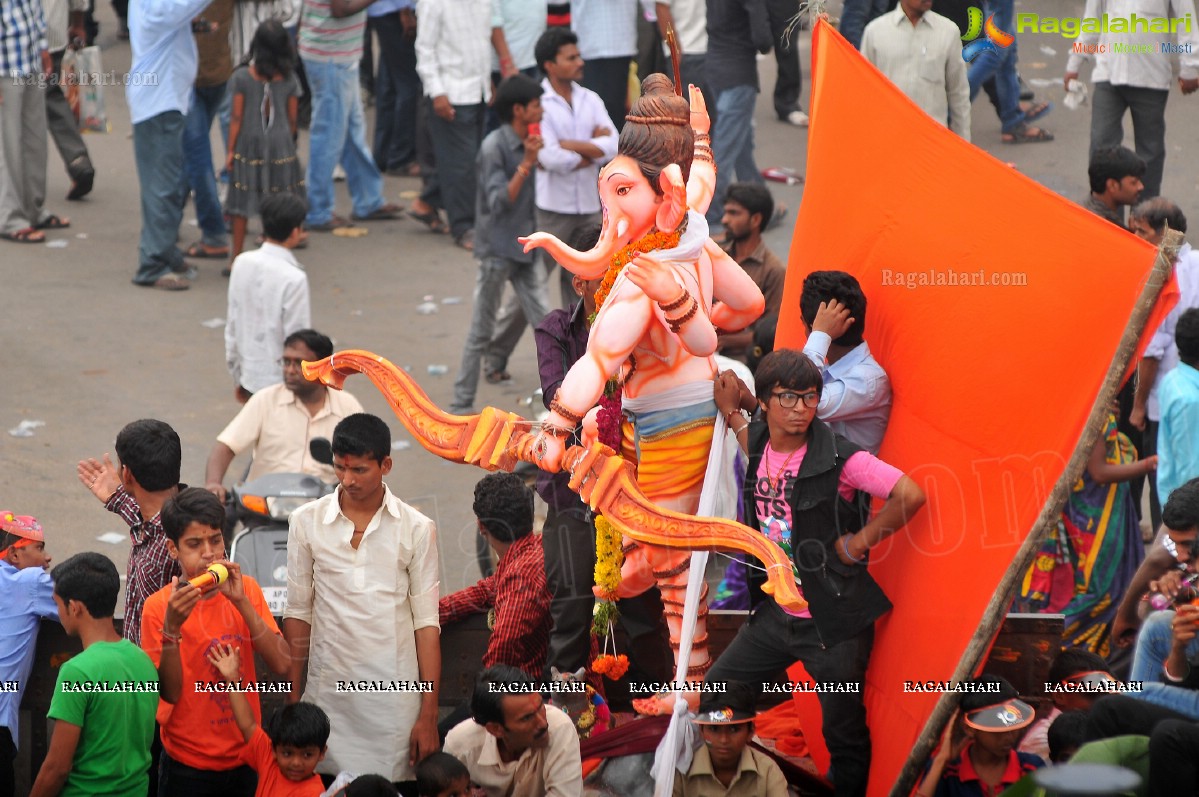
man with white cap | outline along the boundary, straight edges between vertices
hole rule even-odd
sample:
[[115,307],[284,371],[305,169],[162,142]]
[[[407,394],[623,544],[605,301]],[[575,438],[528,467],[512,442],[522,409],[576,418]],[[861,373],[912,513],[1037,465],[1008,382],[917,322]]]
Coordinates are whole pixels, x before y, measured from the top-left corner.
[[46,554],[42,527],[35,518],[0,509],[0,797],[12,797],[15,793],[14,763],[19,735],[18,724],[19,708],[32,665],[40,618],[59,619],[53,598],[53,584],[47,568],[52,558]]

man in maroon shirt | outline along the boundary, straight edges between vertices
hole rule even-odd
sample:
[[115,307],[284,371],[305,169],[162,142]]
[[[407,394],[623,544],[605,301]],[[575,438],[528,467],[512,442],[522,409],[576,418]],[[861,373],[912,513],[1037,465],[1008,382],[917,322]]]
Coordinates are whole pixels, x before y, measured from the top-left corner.
[[439,620],[442,626],[478,612],[493,610],[492,633],[481,664],[485,668],[500,664],[516,667],[535,679],[544,669],[551,622],[549,610],[551,596],[546,586],[542,537],[533,533],[533,495],[521,478],[512,473],[498,472],[484,477],[475,487],[473,508],[480,532],[499,557],[495,572],[472,586],[443,597],[439,600]]

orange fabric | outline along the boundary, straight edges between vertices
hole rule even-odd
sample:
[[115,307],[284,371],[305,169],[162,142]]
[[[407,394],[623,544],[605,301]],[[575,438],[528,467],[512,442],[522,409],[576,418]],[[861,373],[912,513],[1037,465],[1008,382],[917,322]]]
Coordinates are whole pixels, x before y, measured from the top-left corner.
[[799,717],[794,701],[788,701],[757,715],[754,724],[754,732],[759,738],[772,740],[777,751],[784,756],[799,758],[807,756],[810,752],[803,732],[799,726]]
[[[865,695],[874,746],[869,794],[885,794],[892,787],[937,699],[937,693],[903,693],[903,681],[950,678],[997,587],[1074,450],[1155,256],[1153,247],[1012,169],[929,118],[822,20],[813,34],[811,119],[805,189],[791,250],[776,346],[800,348],[805,340],[798,307],[803,277],[811,270],[843,269],[857,276],[868,299],[867,339],[875,357],[889,373],[895,400],[880,456],[918,481],[929,502],[912,524],[872,553],[870,568],[896,607],[879,621]],[[960,286],[934,284],[947,270],[1024,273],[1026,285]],[[814,700],[797,706],[815,756],[819,717]],[[1143,347],[1172,301],[1161,299],[1141,339]],[[916,274],[913,288],[893,284],[896,273]]]
[[[219,593],[212,598],[201,600],[182,626],[180,649],[183,677],[182,692],[175,705],[160,701],[157,718],[160,725],[163,746],[172,759],[198,769],[221,771],[239,767],[243,739],[234,719],[227,693],[203,691],[204,685],[223,682],[222,676],[206,658],[212,645],[234,645],[240,650],[242,682],[255,682],[254,649],[246,623],[232,602]],[[145,600],[142,619],[142,647],[158,668],[162,655],[162,629],[171,588],[169,584]],[[259,586],[250,576],[243,576],[243,586],[252,606],[271,632],[280,633]],[[260,700],[257,693],[245,693],[257,724],[261,724]],[[201,691],[196,691],[196,682],[201,682]]]
[[638,485],[646,495],[657,502],[684,497],[693,497],[696,502],[702,489],[703,479],[707,466],[716,417],[694,421],[698,426],[673,433],[666,432],[655,435],[653,440],[640,440],[640,457],[635,444],[633,424],[626,422],[622,424],[622,456],[637,464],[636,474]]
[[257,727],[249,742],[246,743],[241,752],[241,761],[251,766],[259,776],[255,797],[321,797],[325,790],[320,775],[314,774],[302,781],[292,781],[285,776],[276,762],[271,739],[261,727]]

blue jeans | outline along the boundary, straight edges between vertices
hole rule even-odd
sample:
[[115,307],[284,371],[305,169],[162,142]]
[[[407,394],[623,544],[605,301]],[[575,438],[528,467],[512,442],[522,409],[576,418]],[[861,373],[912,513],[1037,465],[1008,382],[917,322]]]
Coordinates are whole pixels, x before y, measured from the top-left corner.
[[717,167],[717,178],[714,196],[706,216],[709,226],[714,229],[719,228],[723,210],[724,196],[735,172],[738,181],[765,183],[754,160],[754,129],[753,114],[758,91],[752,84],[720,90],[716,96],[716,123],[712,133],[712,148]]
[[179,111],[168,111],[133,125],[134,152],[140,191],[142,223],[139,245],[139,269],[133,280],[135,284],[148,285],[174,271],[182,271],[185,267],[182,253],[176,245],[184,201],[183,158],[183,133],[186,119]]
[[[1171,624],[1175,614],[1171,609],[1152,613],[1145,620],[1137,636],[1133,661],[1130,676],[1130,681],[1140,681],[1147,685],[1151,683],[1166,683],[1162,668],[1171,650],[1173,636]],[[1199,660],[1199,636],[1188,644],[1186,654],[1189,661]]]
[[374,159],[380,170],[399,169],[416,160],[415,142],[417,109],[422,97],[422,83],[416,71],[416,58],[414,40],[404,35],[399,11],[370,20],[371,25],[379,37],[379,55],[375,89],[376,119],[374,142]]
[[526,318],[536,327],[549,311],[544,268],[535,260],[525,263],[497,257],[489,257],[479,262],[473,300],[474,304],[471,323],[454,387],[454,397],[451,412],[464,415],[473,408],[483,355],[492,337],[505,282],[510,282]]
[[421,197],[427,203],[445,209],[453,238],[457,239],[474,226],[477,174],[475,162],[482,139],[486,108],[485,104],[454,105],[455,117],[453,121],[446,121],[431,110],[432,99],[426,98],[428,109],[427,120],[436,160],[436,170],[425,181]]
[[213,248],[224,247],[227,243],[227,230],[217,187],[210,140],[210,132],[212,121],[219,113],[226,91],[226,83],[215,86],[193,88],[190,106],[185,122],[183,141],[184,152],[185,192],[190,190],[193,196],[199,226],[202,233],[202,244]]
[[[1014,39],[1009,47],[982,51],[967,68],[971,102],[975,98],[983,84],[991,78],[995,77],[998,108],[1002,132],[1007,133],[1013,132],[1024,120],[1024,114],[1019,104],[1019,85],[1016,65],[1018,60],[1017,43]],[[1014,0],[985,0],[983,14],[987,17],[993,15],[995,24],[1002,31],[1014,31]]]
[[861,40],[866,25],[875,18],[886,12],[888,4],[886,0],[844,0],[839,31],[856,49],[860,49]]
[[365,124],[360,92],[357,62],[345,64],[304,58],[303,63],[311,86],[312,114],[310,130],[310,151],[307,173],[309,210],[306,221],[310,226],[327,224],[332,218],[334,207],[333,169],[339,161],[346,173],[354,217],[365,217],[385,205],[382,177],[365,139]]

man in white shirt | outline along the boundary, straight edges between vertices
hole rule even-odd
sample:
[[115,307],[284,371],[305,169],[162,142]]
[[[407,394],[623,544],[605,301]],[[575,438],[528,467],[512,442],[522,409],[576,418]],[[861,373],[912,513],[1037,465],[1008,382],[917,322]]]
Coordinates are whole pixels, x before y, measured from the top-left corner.
[[283,631],[291,645],[293,690],[286,699],[293,704],[302,698],[323,708],[333,728],[320,772],[335,774],[343,770],[380,773],[392,781],[413,781],[415,763],[437,750],[438,687],[441,667],[438,614],[439,571],[434,522],[397,498],[382,480],[392,467],[390,432],[384,420],[361,412],[341,421],[332,437],[334,468],[340,484],[336,492],[304,506],[291,515],[288,543],[288,589]]
[[313,459],[309,451],[309,443],[316,437],[331,438],[338,423],[353,414],[363,412],[360,403],[352,394],[342,390],[331,390],[319,382],[304,379],[300,365],[305,361],[315,362],[333,354],[333,343],[328,337],[314,330],[302,329],[288,336],[276,369],[282,373],[283,381],[255,393],[238,414],[218,436],[207,463],[205,480],[206,488],[224,500],[225,492],[222,482],[233,459],[244,450],[253,448],[252,461],[247,481],[269,473],[307,473],[330,483],[335,480],[334,469]]
[[877,18],[867,25],[861,43],[861,54],[877,67],[904,93],[931,116],[966,140],[970,141],[970,98],[966,64],[962,57],[960,32],[953,22],[931,10],[932,0],[900,0],[899,5],[892,11]]
[[508,665],[498,665],[481,672],[471,700],[472,719],[465,720],[450,730],[446,737],[444,751],[462,761],[470,772],[471,781],[481,787],[488,797],[506,797],[510,795],[544,795],[548,797],[577,797],[583,793],[580,750],[577,732],[569,717],[557,707],[544,705],[541,695],[525,673]]
[[[1195,9],[1193,0],[1087,0],[1083,15],[1084,22],[1094,19],[1093,30],[1098,31],[1100,18],[1131,23],[1131,32],[1085,32],[1078,36],[1067,64],[1064,80],[1068,90],[1070,81],[1077,79],[1083,62],[1094,57],[1090,151],[1120,146],[1124,139],[1123,118],[1126,111],[1131,112],[1136,152],[1146,163],[1143,196],[1149,198],[1159,195],[1165,159],[1165,109],[1173,74],[1171,61],[1162,50],[1172,35],[1152,32],[1171,20],[1187,19],[1185,25],[1176,24],[1180,66],[1179,85],[1183,94],[1190,94],[1199,89],[1199,28],[1194,27]],[[1116,51],[1115,45],[1150,48],[1152,52]]]
[[[578,37],[577,43],[583,59],[592,64],[585,75],[575,78],[601,98],[609,117],[616,122],[615,131],[623,128],[628,102],[628,79],[630,63],[637,52],[637,18],[639,11],[637,0],[573,0],[571,7],[571,29]],[[545,62],[538,56],[539,64]]]
[[[601,222],[598,177],[599,168],[615,157],[618,139],[614,124],[598,94],[580,84],[584,69],[576,35],[564,28],[552,27],[541,36],[535,48],[537,61],[547,76],[543,81],[541,135],[543,142],[535,175],[535,221],[537,230],[550,233],[571,245],[578,233]],[[526,319],[515,297],[511,297],[500,312],[492,343],[488,348],[486,365],[489,381],[501,381],[506,378],[506,363],[526,327]],[[562,307],[570,307],[577,299],[570,272],[562,267],[559,272]],[[556,263],[547,255],[542,254],[548,278]]]
[[306,274],[292,252],[303,235],[302,225],[308,208],[304,200],[290,193],[276,193],[263,199],[261,211],[265,241],[259,249],[241,254],[234,261],[229,283],[225,332],[227,366],[237,385],[235,395],[243,404],[254,393],[281,381],[279,363],[286,336],[311,326],[309,287]]
[[[1157,454],[1157,436],[1160,417],[1158,390],[1163,378],[1180,362],[1174,335],[1178,320],[1186,310],[1199,306],[1199,254],[1185,241],[1178,252],[1175,268],[1180,294],[1179,302],[1162,321],[1145,350],[1138,368],[1137,386],[1129,423],[1143,431],[1141,458]],[[1129,230],[1155,246],[1160,245],[1166,226],[1185,234],[1188,223],[1180,208],[1169,199],[1158,197],[1138,203],[1129,214]],[[1155,479],[1149,479],[1151,524],[1155,533],[1161,524],[1161,507]]]
[[422,218],[437,208],[444,207],[452,236],[460,247],[473,252],[477,176],[474,163],[483,137],[487,104],[491,99],[491,66],[492,5],[489,0],[421,0],[416,42],[417,69],[432,111],[427,117],[436,160],[436,170],[429,174],[422,172],[423,186],[419,201],[411,209]]

